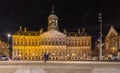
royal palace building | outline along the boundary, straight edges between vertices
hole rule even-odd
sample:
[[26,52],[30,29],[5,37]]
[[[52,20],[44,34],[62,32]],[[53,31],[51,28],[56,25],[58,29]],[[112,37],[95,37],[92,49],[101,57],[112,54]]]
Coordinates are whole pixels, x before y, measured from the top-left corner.
[[84,28],[80,31],[80,29],[79,28],[77,32],[67,32],[64,28],[64,31],[62,32],[59,31],[58,22],[58,17],[55,15],[53,9],[52,12],[49,16],[48,19],[48,26],[47,31],[43,31],[43,28],[40,29],[40,31],[28,31],[27,28],[22,29],[22,27],[20,27],[20,28],[17,32],[12,35],[12,59],[15,60],[43,60],[43,55],[45,52],[49,53],[49,60],[91,60],[91,36],[87,34],[87,33]]

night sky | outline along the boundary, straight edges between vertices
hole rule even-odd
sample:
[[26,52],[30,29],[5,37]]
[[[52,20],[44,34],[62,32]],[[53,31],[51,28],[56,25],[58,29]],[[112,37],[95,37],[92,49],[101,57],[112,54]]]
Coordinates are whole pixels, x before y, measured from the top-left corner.
[[19,28],[19,26],[26,27],[27,27],[27,30],[39,31],[40,28],[44,28],[45,32],[47,29],[47,23],[48,23],[47,19],[50,14],[51,14],[52,4],[54,4],[55,8],[55,14],[58,16],[59,20],[59,28],[62,32],[64,27],[68,32],[77,31],[78,28],[82,29],[84,27],[89,34],[93,37],[92,40],[94,40],[98,39],[99,35],[99,29],[98,14],[100,10],[102,10],[103,18],[103,35],[106,36],[106,31],[107,33],[111,25],[112,25],[116,27],[119,27],[120,23],[120,0],[54,0],[54,2],[51,1],[53,0],[0,0],[0,35],[3,39],[5,38],[7,33],[9,33],[14,34]]

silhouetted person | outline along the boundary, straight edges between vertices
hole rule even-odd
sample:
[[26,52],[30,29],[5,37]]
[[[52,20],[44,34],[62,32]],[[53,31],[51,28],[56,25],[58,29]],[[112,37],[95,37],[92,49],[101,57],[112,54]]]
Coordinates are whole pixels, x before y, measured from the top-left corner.
[[44,63],[45,62],[48,60],[49,56],[49,54],[45,52],[43,56]]

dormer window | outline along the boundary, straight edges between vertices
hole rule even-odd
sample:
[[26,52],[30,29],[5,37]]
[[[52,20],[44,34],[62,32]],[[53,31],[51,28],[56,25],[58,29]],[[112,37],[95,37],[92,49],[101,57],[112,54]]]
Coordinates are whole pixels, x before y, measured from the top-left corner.
[[20,35],[20,33],[17,34]]

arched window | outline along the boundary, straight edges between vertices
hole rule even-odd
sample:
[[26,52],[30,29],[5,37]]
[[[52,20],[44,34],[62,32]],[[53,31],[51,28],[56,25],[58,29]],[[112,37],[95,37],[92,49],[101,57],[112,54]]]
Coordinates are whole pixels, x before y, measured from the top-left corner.
[[41,41],[41,45],[44,45],[44,43],[45,42]]
[[47,45],[47,41],[45,39],[44,43],[45,41],[45,45]]
[[62,41],[59,41],[59,45],[62,45],[61,42]]
[[56,41],[56,45],[58,45],[58,41]]

